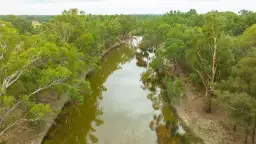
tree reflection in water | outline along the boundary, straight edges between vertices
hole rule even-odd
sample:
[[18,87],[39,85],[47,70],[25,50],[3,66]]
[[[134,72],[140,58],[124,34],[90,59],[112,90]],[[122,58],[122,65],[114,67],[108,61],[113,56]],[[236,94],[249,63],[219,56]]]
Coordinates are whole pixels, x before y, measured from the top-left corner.
[[155,114],[149,124],[150,129],[155,131],[157,136],[157,143],[160,144],[187,144],[189,143],[187,139],[185,138],[184,134],[185,132],[179,123],[179,122],[176,118],[168,101],[167,94],[166,96],[166,91],[163,86],[160,82],[160,77],[152,68],[148,67],[146,72],[142,73],[141,76],[141,80],[143,84],[143,88],[149,90],[150,92],[147,97],[148,99],[152,101],[152,107],[156,110],[160,110],[162,114],[156,115]]
[[94,133],[97,127],[105,123],[99,118],[103,113],[102,109],[99,107],[99,103],[103,98],[103,93],[106,89],[102,86],[107,79],[109,75],[118,69],[120,69],[120,65],[130,61],[134,58],[134,49],[129,47],[124,46],[116,49],[110,52],[106,57],[102,59],[101,64],[99,69],[92,72],[89,77],[90,82],[92,91],[90,94],[85,94],[84,99],[84,104],[72,104],[66,107],[61,113],[58,118],[55,122],[57,123],[52,127],[49,132],[43,143],[50,144],[85,144],[98,143],[98,138]]
[[151,121],[149,125],[150,129],[155,131],[157,136],[157,143],[160,144],[187,144],[188,142],[183,135],[179,130],[180,127],[178,121],[174,119],[172,120],[165,120],[165,118],[162,113],[159,115],[154,115],[152,120]]

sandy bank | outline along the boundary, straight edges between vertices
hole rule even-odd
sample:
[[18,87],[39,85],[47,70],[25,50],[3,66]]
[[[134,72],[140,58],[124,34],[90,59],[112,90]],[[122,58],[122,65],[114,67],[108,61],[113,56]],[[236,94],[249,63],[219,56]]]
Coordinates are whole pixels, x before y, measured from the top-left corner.
[[181,75],[180,77],[183,85],[186,97],[185,99],[181,100],[180,104],[175,106],[177,113],[177,114],[182,120],[196,136],[200,137],[204,142],[206,144],[243,144],[244,140],[244,134],[242,130],[241,132],[241,128],[236,131],[233,131],[233,129],[234,123],[228,118],[227,111],[225,108],[219,105],[213,100],[213,112],[209,114],[204,112],[202,109],[203,101],[203,99],[202,94],[194,92],[192,87],[190,86],[188,80],[187,82],[186,77]]

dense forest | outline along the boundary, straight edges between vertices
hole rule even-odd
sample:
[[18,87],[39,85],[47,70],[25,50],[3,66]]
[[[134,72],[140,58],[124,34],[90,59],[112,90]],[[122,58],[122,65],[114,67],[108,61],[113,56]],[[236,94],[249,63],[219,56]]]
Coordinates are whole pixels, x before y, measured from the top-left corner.
[[136,20],[134,17],[122,15],[108,16],[97,16],[87,15],[82,11],[76,9],[72,9],[67,11],[63,11],[62,15],[55,16],[47,22],[42,24],[38,27],[34,27],[31,21],[23,17],[19,17],[11,15],[3,17],[0,23],[0,85],[1,89],[0,94],[0,136],[2,136],[10,129],[24,123],[30,123],[39,124],[49,117],[48,113],[52,112],[49,100],[44,102],[43,98],[46,94],[51,96],[53,91],[58,94],[59,100],[63,95],[68,95],[71,101],[76,102],[83,102],[83,93],[90,93],[90,84],[85,78],[87,74],[90,70],[98,68],[98,64],[102,53],[108,49],[115,43],[131,35],[132,30],[136,29]]
[[[55,92],[59,99],[66,94],[72,102],[84,102],[83,93],[90,93],[90,82],[85,78],[90,70],[99,68],[98,64],[101,58],[101,54],[117,42],[137,35],[144,36],[140,45],[140,50],[155,52],[155,57],[144,74],[153,78],[149,73],[153,71],[159,74],[167,84],[167,92],[171,100],[180,99],[184,96],[180,79],[181,73],[186,75],[196,91],[201,92],[203,102],[202,109],[207,113],[212,113],[214,107],[211,101],[215,100],[229,110],[230,120],[235,122],[234,131],[238,125],[245,131],[245,144],[249,141],[255,144],[256,122],[256,12],[242,10],[238,13],[213,11],[203,14],[199,14],[193,9],[187,12],[171,11],[163,15],[92,15],[76,9],[62,11],[62,15],[54,16],[1,16],[0,27],[0,137],[5,135],[12,128],[23,123],[35,124],[39,125],[49,118],[49,113],[53,112],[50,100],[45,100],[44,96]],[[33,25],[33,21],[38,21],[40,25]]]
[[185,73],[189,79],[195,90],[202,93],[203,101],[202,107],[206,113],[211,113],[213,108],[212,101],[215,100],[229,109],[229,113],[231,120],[235,121],[234,131],[237,125],[243,126],[245,133],[245,138],[244,143],[248,143],[248,134],[253,138],[249,141],[255,142],[256,116],[256,47],[255,39],[256,31],[256,13],[250,11],[242,10],[237,14],[233,12],[224,12],[212,11],[205,14],[199,14],[193,9],[187,12],[171,11],[160,17],[144,22],[143,31],[143,41],[140,47],[144,50],[154,51],[156,57],[150,65],[148,72],[144,73],[144,77],[148,78],[148,76],[153,77],[149,72],[153,70],[163,76],[167,84],[168,94],[171,100],[182,98],[183,95],[181,82],[179,78],[181,73]]

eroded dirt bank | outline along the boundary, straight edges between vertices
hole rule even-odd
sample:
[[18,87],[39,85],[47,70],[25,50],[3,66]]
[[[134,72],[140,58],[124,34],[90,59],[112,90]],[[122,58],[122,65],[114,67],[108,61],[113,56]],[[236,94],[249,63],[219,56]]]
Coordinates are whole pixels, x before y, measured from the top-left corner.
[[185,75],[181,73],[180,78],[186,95],[185,99],[181,100],[180,104],[175,106],[177,114],[196,136],[200,137],[204,142],[206,144],[243,144],[245,136],[244,132],[239,128],[235,131],[233,130],[234,124],[228,117],[228,111],[222,106],[217,104],[217,102],[213,101],[213,112],[209,114],[202,111],[203,99],[202,94],[197,92],[193,91],[193,88]]

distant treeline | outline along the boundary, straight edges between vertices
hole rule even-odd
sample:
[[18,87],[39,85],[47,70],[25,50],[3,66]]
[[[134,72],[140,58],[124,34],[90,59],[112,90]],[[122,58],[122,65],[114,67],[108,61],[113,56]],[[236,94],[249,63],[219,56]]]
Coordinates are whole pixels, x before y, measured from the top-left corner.
[[[54,17],[54,15],[15,15],[22,18],[23,18],[27,20],[34,21],[34,20],[37,21],[42,22],[46,22],[50,20],[50,19]],[[1,19],[7,16],[8,15],[0,15],[0,19]]]
[[[31,21],[39,21],[40,23],[47,22],[51,19],[57,15],[15,15],[18,17]],[[158,17],[162,15],[150,14],[131,14],[126,16],[131,16],[141,19],[145,20],[155,18],[153,17]],[[2,19],[7,16],[9,15],[0,15],[0,19]],[[93,15],[97,17],[98,16],[108,16],[106,15]]]

